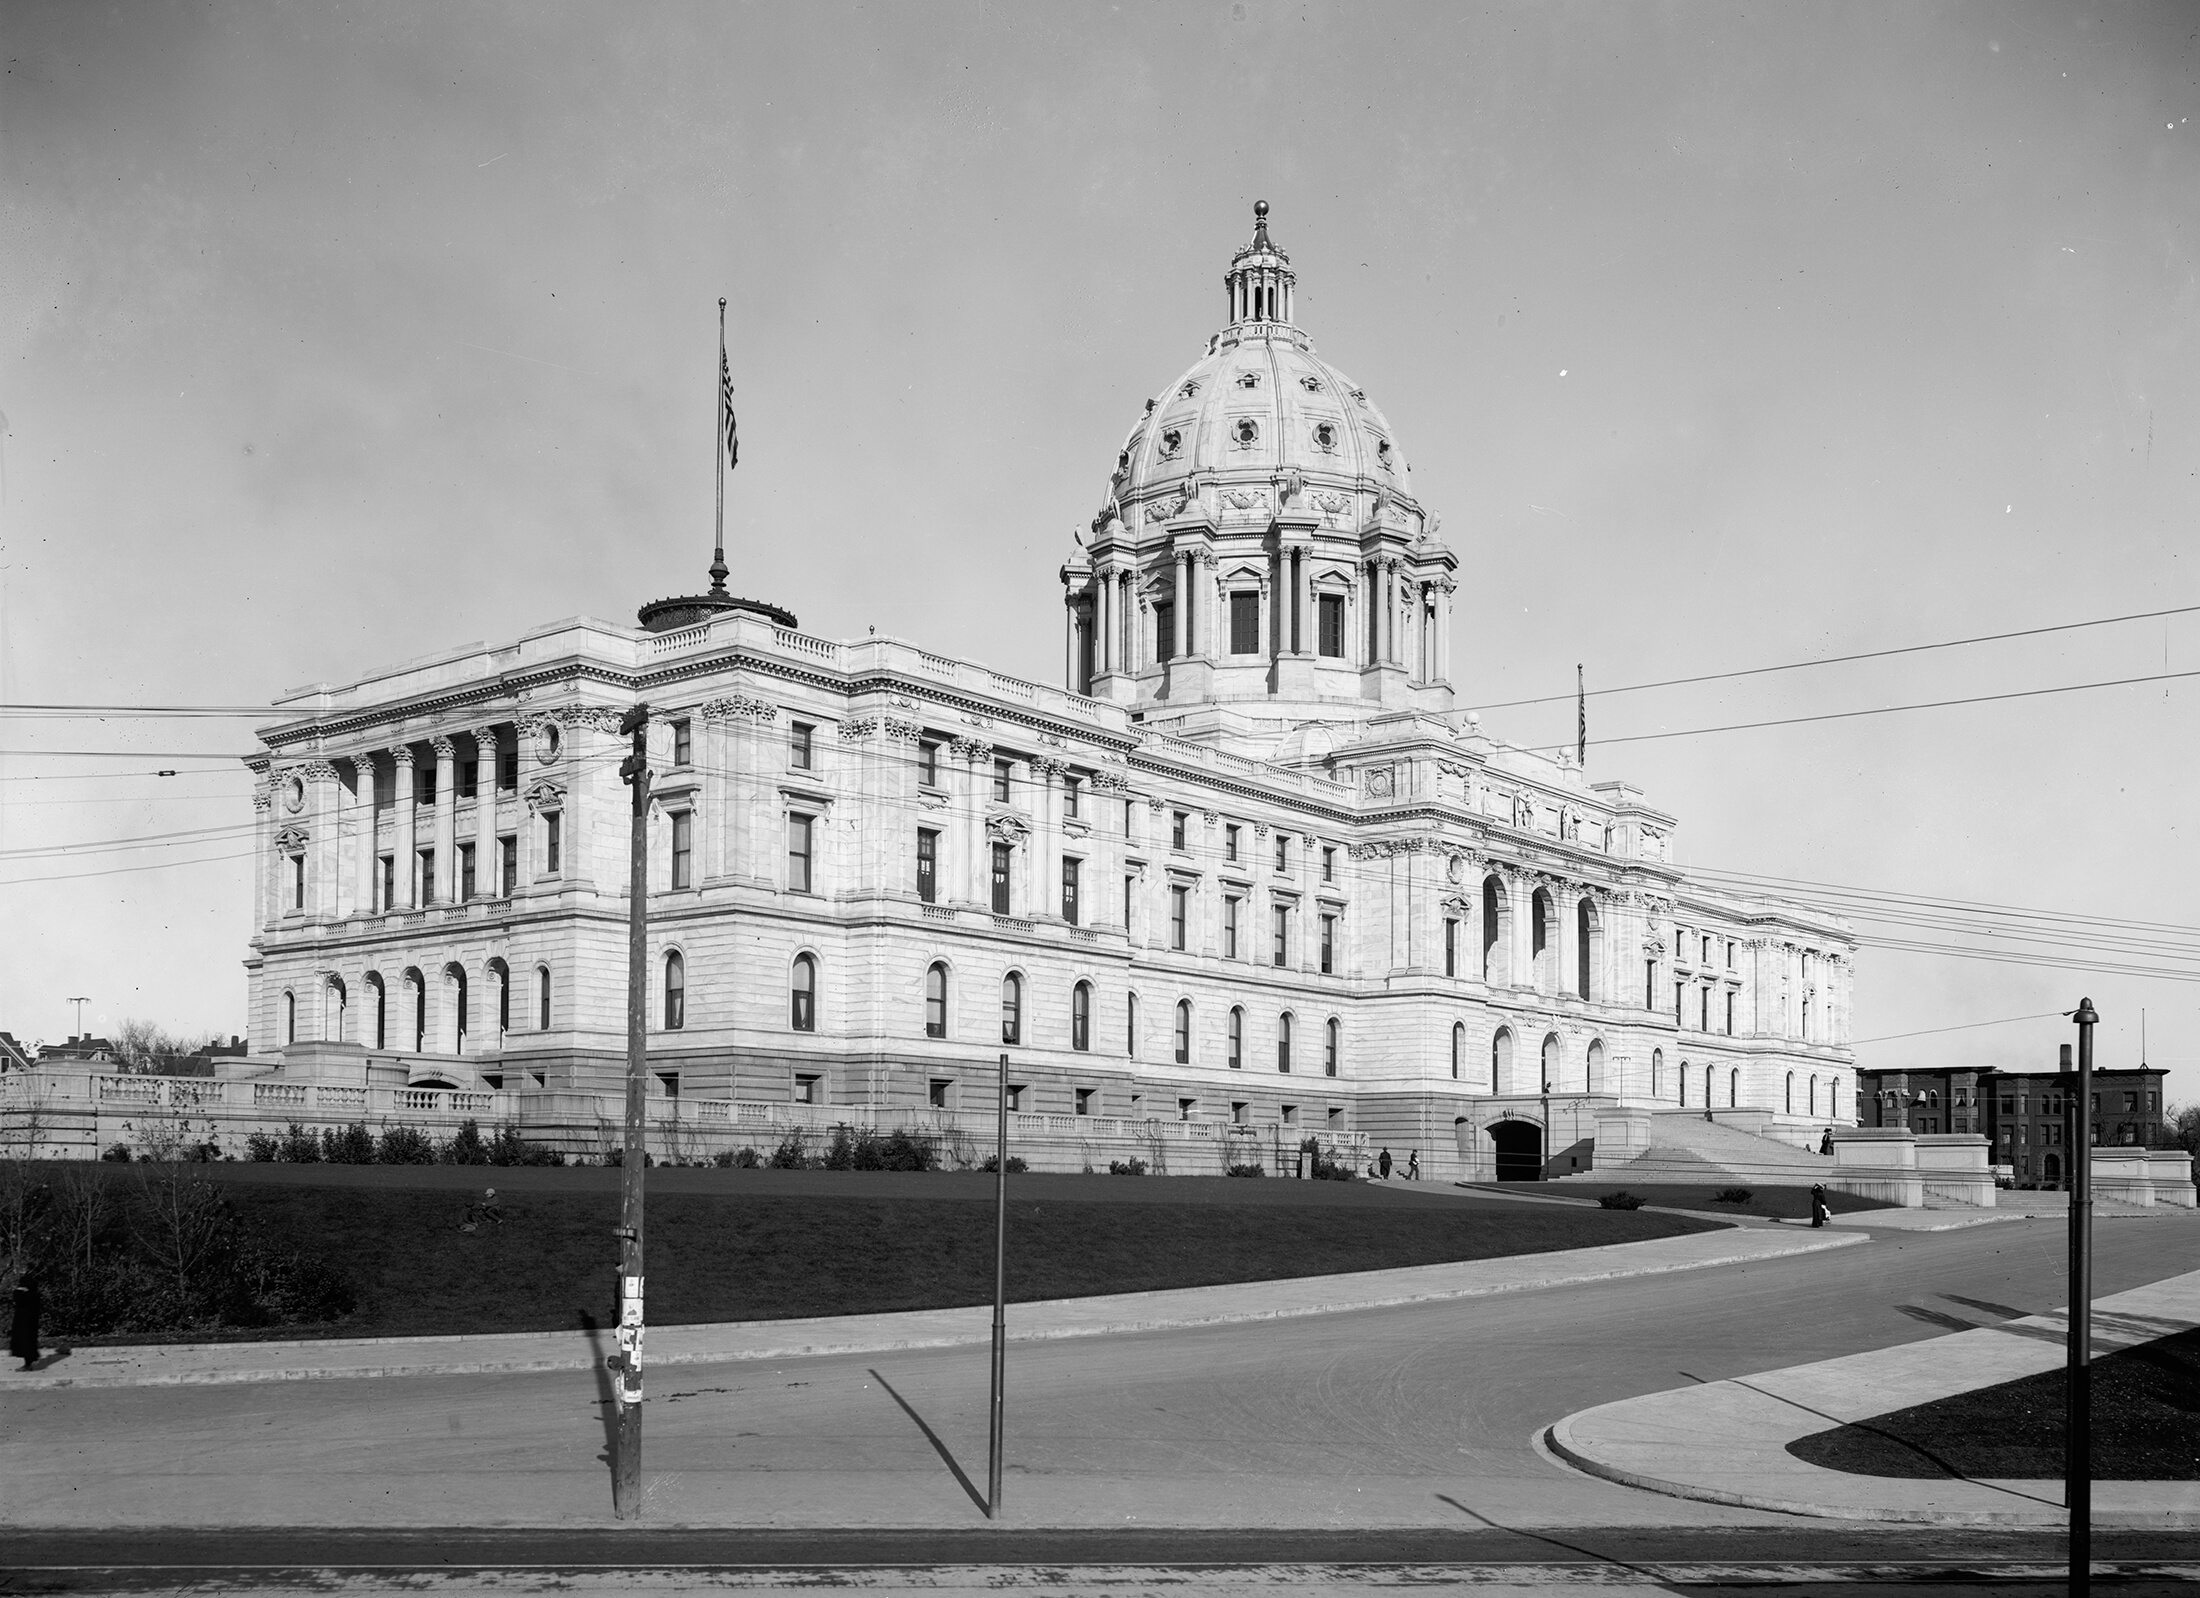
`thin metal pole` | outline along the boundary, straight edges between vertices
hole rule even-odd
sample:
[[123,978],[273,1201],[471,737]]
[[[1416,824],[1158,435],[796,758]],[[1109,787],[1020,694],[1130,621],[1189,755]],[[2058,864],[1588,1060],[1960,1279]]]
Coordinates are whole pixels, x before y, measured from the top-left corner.
[[993,1302],[987,1518],[997,1519],[1001,1509],[1004,1435],[1006,1178],[1008,1173],[1007,1102],[1008,1053],[1000,1053],[997,1098],[996,1207],[996,1265]]
[[631,753],[621,765],[621,776],[631,787],[627,1082],[621,1180],[622,1200],[618,1353],[612,1358],[617,1377],[618,1431],[614,1476],[614,1511],[616,1519],[636,1519],[641,1512],[642,1372],[644,1321],[644,1269],[643,1240],[647,1062],[646,819],[650,788],[646,746],[648,707],[639,703],[623,716],[620,731],[632,737]]
[[2091,1276],[2090,1103],[2096,1013],[2087,997],[2073,1014],[2078,1028],[2076,1137],[2071,1150],[2069,1325],[2066,1382],[2066,1497],[2069,1537],[2068,1589],[2073,1598],[2084,1598],[2089,1591],[2091,1482],[2090,1461],[2090,1325]]

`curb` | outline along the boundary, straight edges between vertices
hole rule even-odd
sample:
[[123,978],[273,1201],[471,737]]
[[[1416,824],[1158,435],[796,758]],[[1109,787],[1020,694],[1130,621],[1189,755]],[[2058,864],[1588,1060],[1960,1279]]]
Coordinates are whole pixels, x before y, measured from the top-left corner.
[[[2067,1514],[2060,1506],[2041,1504],[2031,1511],[2013,1510],[2008,1512],[1830,1505],[1675,1482],[1606,1464],[1576,1447],[1571,1441],[1571,1423],[1592,1410],[1554,1422],[1542,1435],[1547,1448],[1573,1468],[1598,1478],[1666,1496],[1813,1518],[1863,1522],[1990,1528],[2067,1526]],[[2089,1521],[2093,1526],[2145,1530],[2189,1530],[2200,1526],[2200,1514],[2163,1510],[2114,1511],[2095,1508]]]
[[[1010,1331],[1010,1342],[1036,1342],[1282,1320],[1596,1283],[1787,1258],[1867,1243],[1867,1235],[1855,1233],[1801,1240],[1777,1250],[1735,1250],[1699,1259],[1586,1270],[1547,1279],[1444,1287],[1293,1304],[1269,1309],[1221,1309],[1213,1312],[1158,1315]],[[36,1389],[250,1384],[301,1381],[585,1371],[597,1369],[598,1355],[593,1349],[584,1356],[567,1354],[434,1363],[410,1362],[347,1366],[298,1366],[255,1369],[217,1368],[191,1371],[55,1375]],[[651,1355],[650,1368],[911,1351],[985,1344],[991,1337],[990,1323],[959,1331],[893,1336],[882,1327],[878,1335],[794,1341],[764,1347],[693,1349]],[[375,1339],[374,1343],[411,1348],[462,1341],[449,1336]],[[1021,1306],[1025,1311],[1076,1305],[1079,1300],[1051,1300]],[[741,1330],[775,1323],[721,1323],[717,1330]],[[578,1333],[519,1334],[564,1339]],[[985,1314],[984,1306],[965,1307],[972,1316]],[[1264,1284],[1228,1284],[1221,1291]]]

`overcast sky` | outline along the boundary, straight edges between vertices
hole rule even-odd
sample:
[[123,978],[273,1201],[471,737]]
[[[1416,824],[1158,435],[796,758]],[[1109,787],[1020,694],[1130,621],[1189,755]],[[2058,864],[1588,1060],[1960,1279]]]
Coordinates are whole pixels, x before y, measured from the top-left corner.
[[[1062,659],[1057,571],[1131,424],[1221,322],[1221,271],[1266,197],[1317,349],[1377,398],[1462,564],[1454,667],[1462,707],[1629,684],[2200,603],[2191,570],[2199,495],[2200,14],[2188,6],[1714,5],[527,6],[36,6],[1,7],[0,693],[9,703],[255,704],[289,688],[584,612],[629,621],[638,602],[695,587],[710,553],[715,300],[726,295],[744,455],[727,500],[733,584],[835,637],[877,630],[1049,681]],[[2200,616],[1592,700],[1591,778],[1625,777],[1680,814],[1683,861],[1773,876],[2192,926],[2199,680],[1631,744],[1600,739],[2200,668]],[[58,860],[22,849],[250,824],[244,772],[171,754],[247,749],[250,722],[12,718],[0,741],[0,1027],[45,1039],[135,1015],[187,1029],[242,1028],[251,867],[233,833]],[[2153,1064],[2180,1066],[2200,1039],[2200,985],[1866,948],[1855,1007],[1859,1040],[2098,1004],[2103,1064],[2134,1061],[2143,1007]],[[2070,1026],[2052,1018],[1864,1045],[1863,1063],[2048,1065]],[[1499,735],[1550,743],[1571,730],[1568,704],[1488,711]],[[133,760],[25,757],[27,749],[145,751]]]

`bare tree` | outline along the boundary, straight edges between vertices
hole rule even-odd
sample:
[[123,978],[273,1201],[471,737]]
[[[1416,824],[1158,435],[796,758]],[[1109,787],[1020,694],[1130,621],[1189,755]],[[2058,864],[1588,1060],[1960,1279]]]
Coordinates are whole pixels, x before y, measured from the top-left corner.
[[208,1040],[171,1032],[156,1023],[131,1017],[122,1022],[112,1037],[121,1070],[130,1073],[162,1074],[174,1071]]

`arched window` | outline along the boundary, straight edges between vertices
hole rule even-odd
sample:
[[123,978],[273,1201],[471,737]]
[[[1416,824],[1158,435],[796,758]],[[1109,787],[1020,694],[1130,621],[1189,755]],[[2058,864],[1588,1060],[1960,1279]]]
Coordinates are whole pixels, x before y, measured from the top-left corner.
[[1591,1041],[1586,1055],[1586,1090],[1590,1093],[1601,1093],[1604,1089],[1605,1051],[1601,1039]]
[[372,1047],[378,1050],[386,1048],[386,1013],[387,997],[383,980],[378,972],[369,972],[364,979],[371,1011],[371,1025]]
[[1485,877],[1482,894],[1481,939],[1481,978],[1486,982],[1501,981],[1505,974],[1505,945],[1502,937],[1509,925],[1509,901],[1499,877]]
[[924,1020],[925,1036],[932,1038],[945,1038],[947,1034],[947,969],[944,963],[934,963],[927,970],[925,980],[925,1007]]
[[1806,992],[1801,999],[1801,1037],[1803,1041],[1810,1041],[1812,1033],[1812,1012],[1813,1000],[1812,995]]
[[664,1002],[663,1007],[663,1027],[669,1031],[684,1028],[684,956],[675,949],[664,956],[663,965]]
[[1596,905],[1591,898],[1583,897],[1576,906],[1576,993],[1582,1000],[1589,1000],[1594,997],[1598,986],[1600,945],[1599,940],[1599,917]]
[[790,1025],[793,1030],[811,1032],[816,1031],[817,961],[813,955],[804,953],[797,956],[791,968],[790,991]]
[[1542,991],[1554,991],[1557,986],[1555,968],[1555,920],[1553,900],[1547,889],[1537,888],[1531,898],[1531,967],[1535,986]]
[[1792,1103],[1794,1074],[1791,1070],[1785,1077],[1784,1098],[1784,1110],[1788,1113],[1792,1113],[1793,1107]]
[[1089,1051],[1092,989],[1089,983],[1080,981],[1073,986],[1071,1013],[1071,1048],[1076,1051]]
[[469,987],[464,967],[454,962],[446,965],[444,973],[445,989],[452,1002],[452,1040],[454,1052],[463,1052],[470,1022]]
[[1838,1095],[1839,1079],[1828,1081],[1829,1097],[1827,1114],[1834,1117],[1838,1117]]
[[1280,1073],[1289,1074],[1292,1068],[1292,1055],[1294,1020],[1291,1012],[1284,1012],[1279,1017],[1277,1040],[1277,1068]]
[[1012,971],[1004,977],[1001,993],[1001,1042],[1007,1045],[1020,1044],[1022,999],[1022,977]]
[[1491,1049],[1491,1077],[1493,1094],[1512,1091],[1514,1043],[1514,1037],[1508,1027],[1500,1027],[1493,1037]]
[[552,1023],[552,984],[550,968],[546,965],[538,965],[536,969],[536,1024],[538,1030],[549,1030]]
[[1807,1087],[1807,1113],[1813,1116],[1817,1114],[1816,1093],[1818,1082],[1817,1078],[1814,1073],[1808,1080]]
[[1703,1071],[1703,1105],[1708,1109],[1713,1106],[1714,1098],[1713,1087],[1714,1067],[1707,1063]]
[[1729,1107],[1738,1107],[1739,1068],[1732,1068],[1729,1072],[1728,1097]]
[[1689,1065],[1685,1060],[1680,1062],[1678,1074],[1678,1104],[1684,1108],[1688,1102],[1687,1093]]
[[1650,1061],[1650,1096],[1655,1099],[1662,1091],[1663,1062],[1661,1049],[1653,1049]]
[[1126,1019],[1126,1057],[1136,1060],[1139,1054],[1139,999],[1135,991],[1127,994]]
[[1177,1002],[1175,1014],[1174,1041],[1174,1063],[1189,1064],[1191,1059],[1192,1019],[1192,1007],[1188,998]]
[[511,990],[510,973],[505,961],[500,958],[493,958],[488,962],[487,971],[490,980],[495,984],[497,996],[497,1020],[498,1040],[500,1047],[505,1033],[510,1030]]
[[296,1043],[296,1004],[294,992],[285,989],[281,997],[281,1027],[283,1040],[286,1045]]
[[1542,1085],[1544,1092],[1558,1091],[1561,1065],[1560,1041],[1554,1032],[1546,1036],[1541,1051]]
[[1450,1076],[1455,1081],[1460,1079],[1466,1032],[1463,1021],[1454,1025],[1451,1036]]
[[1341,1050],[1341,1022],[1333,1017],[1326,1022],[1325,1033],[1324,1075],[1328,1077],[1336,1077],[1339,1073]]
[[1226,1061],[1229,1069],[1243,1069],[1243,1055],[1244,1012],[1241,1007],[1232,1007],[1228,1012],[1226,1028]]
[[418,968],[406,968],[403,979],[411,997],[411,1048],[413,1052],[425,1052],[426,1024],[426,998],[424,978]]
[[340,977],[331,975],[325,985],[324,995],[325,1015],[324,1036],[331,1041],[347,1041],[348,990]]

